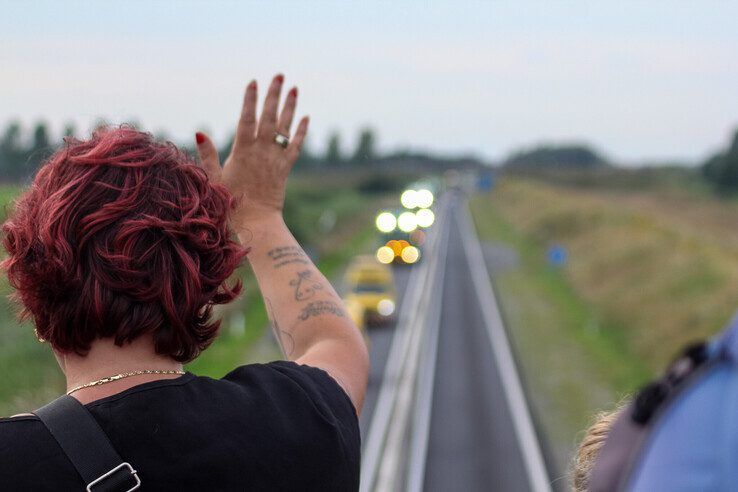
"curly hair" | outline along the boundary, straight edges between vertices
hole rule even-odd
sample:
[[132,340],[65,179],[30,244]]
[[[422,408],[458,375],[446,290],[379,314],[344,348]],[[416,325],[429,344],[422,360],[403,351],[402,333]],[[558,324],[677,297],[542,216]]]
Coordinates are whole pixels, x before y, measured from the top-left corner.
[[570,466],[571,483],[573,492],[586,492],[589,488],[589,484],[592,472],[598,456],[601,449],[604,445],[612,426],[619,417],[630,401],[630,397],[625,397],[617,406],[615,410],[599,412],[594,418],[592,423],[586,432],[574,456]]
[[20,319],[33,318],[38,337],[49,341],[55,350],[85,355],[95,339],[112,337],[119,347],[144,334],[152,334],[156,352],[186,363],[196,357],[215,339],[221,321],[211,319],[213,305],[228,303],[239,295],[243,286],[239,279],[229,287],[226,282],[248,252],[235,241],[227,220],[234,200],[224,186],[210,182],[204,171],[171,143],[156,142],[151,135],[128,127],[100,128],[86,141],[69,138],[41,167],[29,189],[17,200],[13,211],[2,227],[8,257],[1,263],[15,292],[11,297],[21,305]]

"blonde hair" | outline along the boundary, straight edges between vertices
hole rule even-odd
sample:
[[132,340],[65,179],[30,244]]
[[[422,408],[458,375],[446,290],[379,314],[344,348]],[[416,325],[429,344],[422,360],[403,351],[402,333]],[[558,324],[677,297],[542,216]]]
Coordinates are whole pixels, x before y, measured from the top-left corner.
[[596,415],[581,442],[571,464],[571,474],[572,488],[573,492],[586,492],[589,488],[589,480],[600,450],[604,444],[611,428],[613,424],[618,418],[621,412],[629,403],[629,399],[625,399],[619,404],[615,410],[601,412]]

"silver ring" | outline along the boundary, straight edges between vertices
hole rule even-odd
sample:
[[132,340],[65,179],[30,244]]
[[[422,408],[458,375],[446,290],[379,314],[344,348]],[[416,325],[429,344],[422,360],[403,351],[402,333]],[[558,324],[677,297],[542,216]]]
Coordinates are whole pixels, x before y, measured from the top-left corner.
[[289,143],[289,138],[285,135],[278,132],[275,132],[274,137],[274,142],[285,150],[288,147]]

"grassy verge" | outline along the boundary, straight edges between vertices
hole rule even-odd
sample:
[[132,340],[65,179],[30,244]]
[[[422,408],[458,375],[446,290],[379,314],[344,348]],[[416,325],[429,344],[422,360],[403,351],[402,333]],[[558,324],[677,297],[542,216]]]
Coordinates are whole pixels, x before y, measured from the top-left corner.
[[515,268],[496,274],[493,280],[515,351],[519,356],[535,412],[548,437],[558,468],[564,471],[579,431],[584,428],[594,412],[608,406],[648,378],[648,371],[638,358],[628,354],[616,327],[607,325],[598,311],[580,298],[562,272],[546,265],[544,247],[515,230],[499,211],[489,206],[489,197],[481,196],[472,200],[471,205],[480,240],[500,243],[517,251],[520,263]]

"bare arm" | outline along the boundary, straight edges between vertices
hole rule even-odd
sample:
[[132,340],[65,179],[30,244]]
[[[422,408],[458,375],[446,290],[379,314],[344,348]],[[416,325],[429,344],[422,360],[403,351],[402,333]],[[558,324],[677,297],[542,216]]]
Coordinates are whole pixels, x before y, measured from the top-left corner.
[[344,310],[342,302],[331,285],[310,260],[285,225],[282,216],[286,179],[298,155],[307,130],[308,118],[301,119],[293,140],[285,150],[273,141],[275,131],[288,136],[298,95],[295,89],[290,91],[281,114],[277,117],[282,77],[277,75],[270,86],[258,126],[256,118],[256,82],[248,85],[232,152],[221,169],[215,148],[209,138],[201,134],[197,136],[198,154],[211,179],[224,183],[240,202],[232,217],[232,223],[242,243],[252,249],[248,257],[263,296],[275,335],[286,358],[325,370],[344,388],[359,413],[363,404],[368,372],[368,356],[362,336]]

